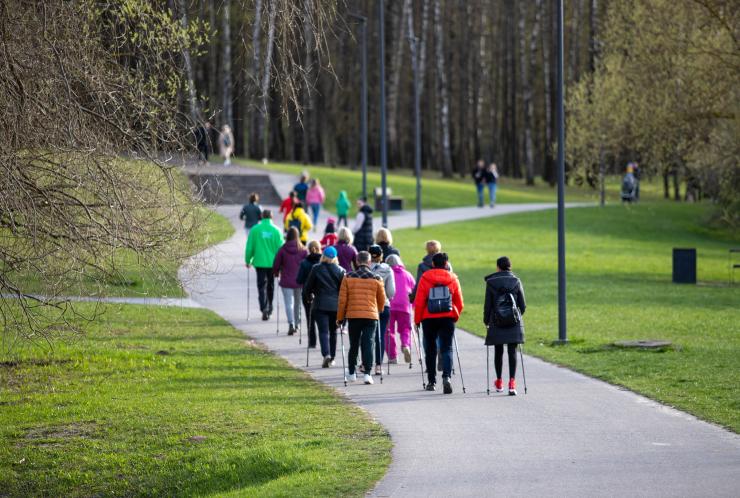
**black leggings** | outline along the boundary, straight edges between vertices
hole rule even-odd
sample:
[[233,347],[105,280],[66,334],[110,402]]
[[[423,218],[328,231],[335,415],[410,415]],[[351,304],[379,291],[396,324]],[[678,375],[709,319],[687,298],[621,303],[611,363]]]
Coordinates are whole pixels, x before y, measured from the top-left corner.
[[[508,345],[508,353],[509,375],[510,378],[515,378],[517,363],[517,356],[516,356],[518,344],[512,343]],[[504,345],[496,344],[495,347],[494,363],[497,378],[502,378],[503,356]]]

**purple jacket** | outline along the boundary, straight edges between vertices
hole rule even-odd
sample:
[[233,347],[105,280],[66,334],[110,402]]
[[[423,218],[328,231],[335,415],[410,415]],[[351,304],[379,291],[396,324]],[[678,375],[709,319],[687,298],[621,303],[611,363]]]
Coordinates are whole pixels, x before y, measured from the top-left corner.
[[355,247],[346,243],[345,241],[338,241],[334,247],[337,251],[337,256],[339,265],[344,268],[347,273],[351,272],[355,269],[351,266],[355,262],[358,253]]
[[273,275],[280,276],[279,285],[284,288],[301,288],[301,285],[297,283],[296,279],[300,265],[309,252],[305,249],[298,249],[297,241],[289,241],[282,246],[275,257],[273,265]]
[[409,301],[409,294],[413,291],[415,284],[415,278],[401,265],[392,267],[395,281],[395,293],[390,303],[390,307],[391,311],[399,311],[407,313],[410,313],[411,308],[411,304]]

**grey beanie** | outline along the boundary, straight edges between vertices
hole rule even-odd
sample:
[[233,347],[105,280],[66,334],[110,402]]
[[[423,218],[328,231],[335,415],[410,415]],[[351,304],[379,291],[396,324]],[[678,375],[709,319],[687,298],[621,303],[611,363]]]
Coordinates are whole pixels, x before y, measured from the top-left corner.
[[391,267],[398,266],[403,266],[403,263],[399,255],[392,254],[387,257],[385,262]]

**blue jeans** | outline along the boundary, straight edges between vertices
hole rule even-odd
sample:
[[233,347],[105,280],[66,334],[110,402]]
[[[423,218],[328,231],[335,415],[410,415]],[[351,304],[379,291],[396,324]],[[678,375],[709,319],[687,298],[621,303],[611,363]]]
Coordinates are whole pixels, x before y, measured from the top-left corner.
[[478,206],[481,207],[483,206],[484,198],[484,194],[485,184],[483,183],[476,183],[477,194],[478,200]]
[[423,319],[423,338],[428,379],[430,384],[436,384],[436,378],[437,339],[439,339],[442,361],[442,373],[443,377],[451,377],[453,358],[452,346],[455,328],[455,322],[450,318]]
[[385,343],[388,324],[390,317],[390,310],[389,306],[385,306],[382,312],[379,313],[379,327],[375,337],[375,365],[381,365],[383,360],[383,356],[385,352]]
[[497,182],[492,182],[492,183],[488,183],[489,195],[489,200],[490,206],[491,206],[495,205],[496,199]]
[[321,204],[315,203],[311,203],[310,206],[312,212],[313,222],[314,227],[316,226],[321,208]]

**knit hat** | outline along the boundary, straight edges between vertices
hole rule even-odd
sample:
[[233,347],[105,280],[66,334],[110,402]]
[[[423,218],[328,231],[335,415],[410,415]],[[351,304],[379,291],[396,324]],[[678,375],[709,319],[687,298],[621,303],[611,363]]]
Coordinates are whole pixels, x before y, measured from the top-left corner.
[[328,246],[328,247],[324,249],[323,254],[326,257],[332,259],[337,257],[337,253],[336,249],[332,246]]
[[403,266],[403,262],[399,256],[395,254],[390,254],[386,259],[386,263],[391,267],[399,266]]
[[327,223],[332,224],[336,223],[336,219],[334,217],[330,217],[327,219]]
[[371,245],[368,249],[368,251],[371,255],[376,256],[382,255],[382,248],[378,245]]

